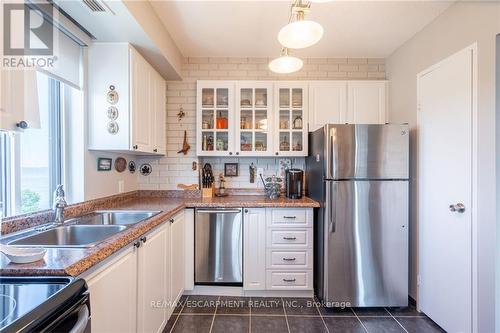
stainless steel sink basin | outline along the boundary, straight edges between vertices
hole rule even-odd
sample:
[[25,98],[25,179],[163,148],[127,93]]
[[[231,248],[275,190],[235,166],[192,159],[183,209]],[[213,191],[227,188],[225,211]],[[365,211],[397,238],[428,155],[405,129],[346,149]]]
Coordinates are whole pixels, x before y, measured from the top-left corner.
[[87,247],[91,247],[101,242],[107,238],[126,229],[126,226],[112,225],[67,225],[55,228],[15,240],[9,243],[9,245],[28,246],[53,247],[75,247],[80,248]]
[[138,223],[159,213],[159,211],[139,211],[109,210],[104,210],[100,211],[96,211],[90,214],[78,217],[67,221],[67,223],[71,223],[81,225],[120,225],[125,226],[134,224]]

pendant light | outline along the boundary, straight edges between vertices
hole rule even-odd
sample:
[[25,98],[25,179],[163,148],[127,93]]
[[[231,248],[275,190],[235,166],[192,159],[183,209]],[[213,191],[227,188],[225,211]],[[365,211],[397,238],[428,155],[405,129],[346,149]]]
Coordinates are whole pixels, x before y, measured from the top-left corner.
[[276,73],[282,74],[286,74],[295,72],[299,70],[303,67],[303,61],[296,57],[290,56],[288,53],[288,49],[284,47],[282,49],[280,57],[274,59],[270,62],[268,66],[270,70]]
[[296,4],[292,7],[292,11],[296,15],[296,20],[286,25],[279,31],[278,38],[279,41],[284,47],[296,49],[306,48],[315,44],[322,38],[324,32],[323,28],[319,23],[309,20],[305,20],[305,12],[309,10],[311,4],[305,4],[298,0]]

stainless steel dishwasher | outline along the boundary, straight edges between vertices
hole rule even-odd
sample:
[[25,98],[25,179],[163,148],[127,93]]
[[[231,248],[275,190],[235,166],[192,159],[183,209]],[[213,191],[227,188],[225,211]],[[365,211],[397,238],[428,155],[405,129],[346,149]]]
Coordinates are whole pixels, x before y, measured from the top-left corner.
[[195,234],[195,284],[202,285],[213,285],[242,286],[242,241],[243,237],[242,220],[242,209],[196,209]]

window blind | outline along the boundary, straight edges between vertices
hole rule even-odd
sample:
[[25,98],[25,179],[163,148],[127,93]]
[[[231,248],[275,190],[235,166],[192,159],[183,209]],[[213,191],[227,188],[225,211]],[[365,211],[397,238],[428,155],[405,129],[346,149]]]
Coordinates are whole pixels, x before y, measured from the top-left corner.
[[51,23],[47,28],[52,30],[53,38],[53,52],[54,60],[51,66],[40,67],[38,70],[48,75],[77,89],[81,89],[83,80],[82,76],[83,50],[85,43],[80,40],[65,27],[61,22],[65,19],[55,7],[49,14],[45,9],[38,6],[34,3],[30,3],[30,6],[39,10],[38,14]]

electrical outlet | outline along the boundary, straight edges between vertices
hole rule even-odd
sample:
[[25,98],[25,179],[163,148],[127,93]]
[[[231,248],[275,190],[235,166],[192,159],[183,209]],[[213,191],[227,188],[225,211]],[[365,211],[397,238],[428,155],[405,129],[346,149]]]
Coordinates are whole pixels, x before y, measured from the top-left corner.
[[119,180],[118,183],[118,193],[123,193],[124,191],[124,182],[123,180]]
[[[264,180],[265,178],[264,173],[264,169],[262,168],[257,168],[257,184],[261,183],[263,178]],[[263,185],[262,183],[261,185]]]
[[278,177],[284,178],[285,176],[285,170],[291,168],[292,163],[291,159],[281,159],[279,162],[280,166],[278,175],[280,176]]
[[257,168],[257,175],[262,175],[264,178],[264,169],[262,168]]

